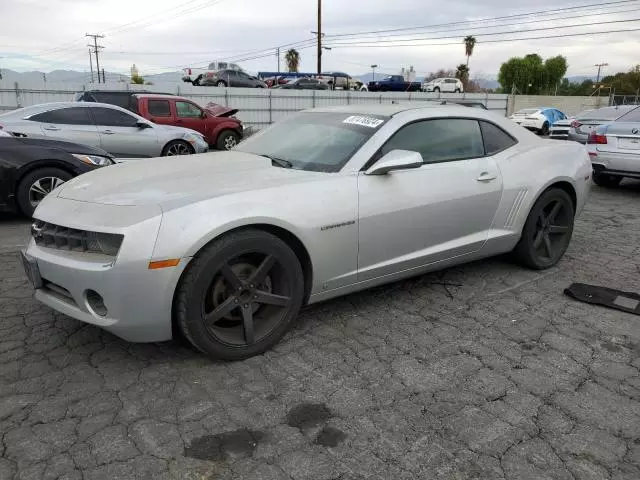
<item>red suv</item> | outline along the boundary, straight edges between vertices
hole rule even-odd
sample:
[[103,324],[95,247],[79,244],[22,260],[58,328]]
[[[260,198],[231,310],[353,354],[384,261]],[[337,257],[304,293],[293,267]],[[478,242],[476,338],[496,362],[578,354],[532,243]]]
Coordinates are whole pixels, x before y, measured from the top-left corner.
[[227,150],[235,146],[243,138],[243,126],[241,121],[233,116],[237,113],[238,109],[232,109],[212,103],[203,108],[187,98],[172,95],[150,94],[136,94],[132,96],[133,104],[131,109],[148,120],[158,124],[178,126],[188,128],[199,132],[205,137],[211,148]]

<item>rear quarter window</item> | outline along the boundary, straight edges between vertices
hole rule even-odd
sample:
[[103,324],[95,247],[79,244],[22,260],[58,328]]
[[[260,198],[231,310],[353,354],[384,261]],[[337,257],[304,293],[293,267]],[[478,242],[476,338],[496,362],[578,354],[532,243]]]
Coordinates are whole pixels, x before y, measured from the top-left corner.
[[509,148],[517,143],[517,141],[502,129],[495,125],[485,121],[479,121],[484,143],[484,146],[486,155],[493,155]]

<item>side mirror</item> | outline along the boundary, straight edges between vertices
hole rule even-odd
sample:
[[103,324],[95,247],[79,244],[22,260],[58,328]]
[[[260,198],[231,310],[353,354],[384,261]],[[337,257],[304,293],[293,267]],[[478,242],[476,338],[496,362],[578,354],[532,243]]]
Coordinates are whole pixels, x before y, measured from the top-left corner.
[[366,171],[365,172],[366,175],[384,175],[395,170],[401,170],[419,168],[423,165],[423,159],[419,152],[404,150],[392,150],[385,155]]

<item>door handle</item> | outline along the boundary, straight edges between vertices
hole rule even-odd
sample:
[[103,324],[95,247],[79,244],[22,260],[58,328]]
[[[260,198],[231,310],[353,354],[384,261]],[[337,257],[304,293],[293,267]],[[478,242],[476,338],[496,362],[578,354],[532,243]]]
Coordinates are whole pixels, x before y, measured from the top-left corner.
[[56,131],[61,130],[57,127],[53,126],[46,126],[42,128],[45,130],[54,131]]
[[480,175],[476,180],[482,182],[488,182],[496,179],[497,177],[496,175],[488,172],[482,172]]
[[110,130],[104,130],[102,133],[104,134],[111,135],[115,133],[116,132],[114,132]]

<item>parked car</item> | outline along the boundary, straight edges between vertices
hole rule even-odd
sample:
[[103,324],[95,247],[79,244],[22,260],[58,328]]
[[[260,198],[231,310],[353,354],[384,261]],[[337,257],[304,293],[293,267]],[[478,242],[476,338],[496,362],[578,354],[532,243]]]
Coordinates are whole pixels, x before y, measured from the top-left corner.
[[50,138],[71,141],[103,149],[116,157],[138,158],[203,153],[208,150],[208,144],[200,133],[186,128],[154,124],[148,120],[125,109],[110,104],[87,102],[59,102],[36,105],[15,110],[0,115],[0,124],[8,131],[32,137]]
[[421,87],[418,82],[405,82],[403,75],[388,75],[377,81],[368,82],[368,91],[372,92],[399,91],[420,91]]
[[19,212],[30,217],[42,199],[55,188],[74,177],[101,167],[115,164],[113,157],[101,149],[80,144],[56,140],[16,137],[0,129],[0,211]]
[[605,187],[614,187],[619,185],[624,178],[640,178],[640,107],[637,106],[612,122],[598,126],[591,130],[586,146],[593,168],[593,180],[597,185]]
[[322,72],[321,75],[316,77],[320,81],[327,84],[331,90],[358,90],[362,86],[361,82],[353,78],[348,74],[344,72],[331,71],[329,72]]
[[550,126],[560,120],[563,120],[567,118],[564,113],[557,109],[544,107],[542,108],[523,109],[513,114],[509,118],[518,124],[541,135],[547,135],[549,132]]
[[549,130],[549,138],[557,140],[567,140],[570,128],[571,123],[575,118],[575,116],[570,116],[565,119],[556,121],[554,124],[552,124]]
[[630,105],[622,105],[620,106],[610,106],[582,112],[575,116],[570,123],[568,134],[568,139],[585,144],[586,143],[590,133],[600,125],[611,122],[616,120],[628,112],[636,108],[638,106]]
[[[536,270],[555,266],[570,243],[575,216],[583,209],[590,186],[591,165],[584,147],[572,142],[548,142],[492,112],[462,106],[366,105],[361,104],[302,111],[273,124],[229,151],[193,157],[188,167],[172,158],[152,162],[132,162],[89,174],[68,182],[41,202],[35,213],[34,234],[23,257],[26,272],[36,290],[37,299],[69,316],[106,329],[129,341],[155,342],[170,339],[176,326],[200,350],[220,359],[235,360],[259,354],[274,345],[292,327],[301,306],[441,268],[511,251],[525,265]],[[81,236],[100,240],[89,251],[56,232],[70,226]]]
[[[80,92],[75,95],[75,100],[78,101],[105,103],[118,106],[132,111],[137,114],[135,102],[131,101],[134,94],[151,93],[156,93],[146,90],[138,90],[134,91],[122,90],[90,90],[88,91]],[[173,95],[168,93],[157,93],[161,95]]]
[[282,77],[277,77],[277,85],[276,84],[276,77],[272,77],[264,78],[263,80],[267,86],[268,88],[272,88],[276,86],[281,85],[286,84],[296,79],[296,77],[292,77],[280,76]]
[[203,135],[210,147],[222,150],[228,150],[237,144],[243,137],[243,126],[240,120],[234,117],[238,110],[220,106],[213,103],[203,108],[187,98],[176,96],[167,96],[152,94],[135,94],[134,99],[137,110],[141,116],[157,124],[184,127],[198,132]]
[[287,83],[272,87],[272,88],[285,89],[308,90],[329,90],[330,86],[326,83],[314,78],[298,78]]
[[422,90],[426,92],[445,93],[460,93],[464,92],[464,85],[459,79],[455,78],[437,78],[424,83],[422,84]]
[[191,83],[195,86],[200,85],[200,80],[203,78],[222,70],[244,71],[241,67],[234,63],[222,61],[214,61],[209,64],[207,68],[187,68],[183,69],[184,74],[182,78],[183,82]]
[[229,69],[216,72],[208,72],[199,80],[199,85],[204,86],[231,87],[256,88],[267,88],[267,84],[261,80],[242,71],[232,70]]

